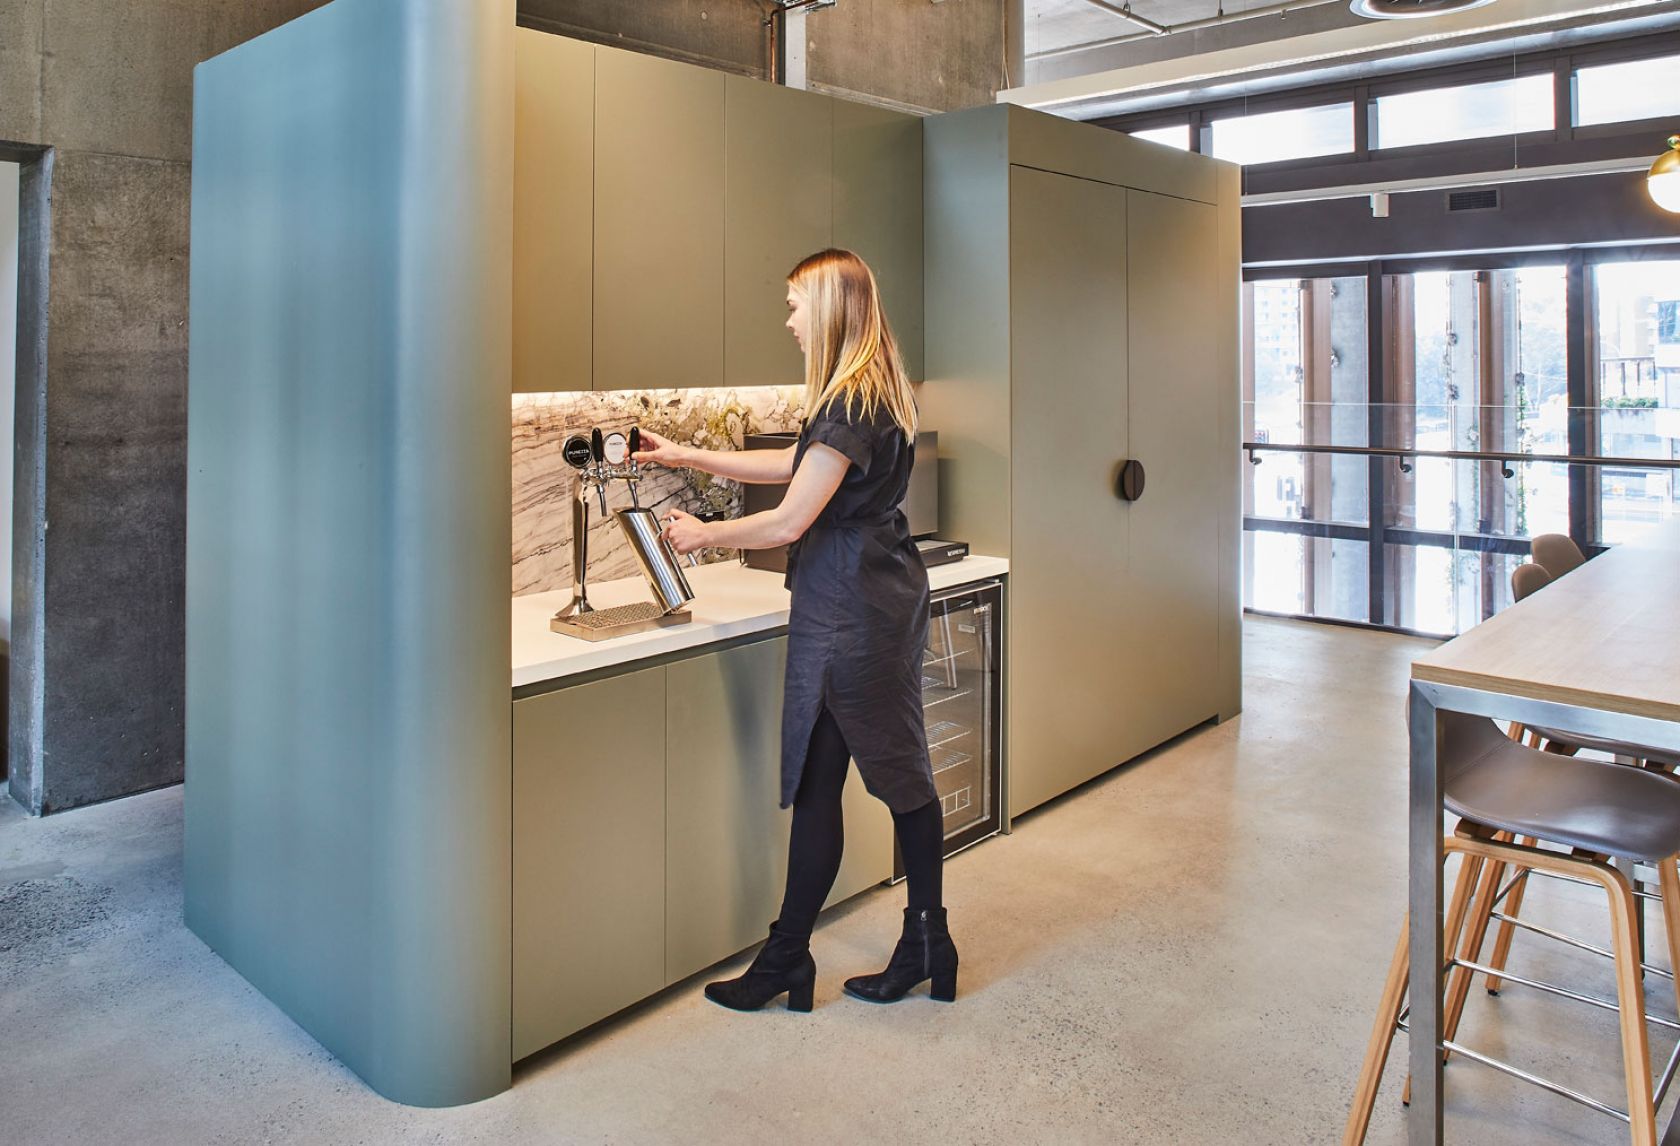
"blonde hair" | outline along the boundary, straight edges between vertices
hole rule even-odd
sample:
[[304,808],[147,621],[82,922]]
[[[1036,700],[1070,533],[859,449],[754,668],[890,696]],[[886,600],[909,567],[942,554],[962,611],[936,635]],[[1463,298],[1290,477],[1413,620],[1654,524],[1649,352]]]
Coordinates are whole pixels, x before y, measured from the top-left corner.
[[881,303],[877,283],[868,265],[852,251],[828,248],[803,260],[788,274],[788,284],[806,294],[810,326],[806,347],[805,416],[811,417],[839,397],[849,420],[856,405],[867,419],[883,406],[911,442],[918,424],[914,397],[897,344]]

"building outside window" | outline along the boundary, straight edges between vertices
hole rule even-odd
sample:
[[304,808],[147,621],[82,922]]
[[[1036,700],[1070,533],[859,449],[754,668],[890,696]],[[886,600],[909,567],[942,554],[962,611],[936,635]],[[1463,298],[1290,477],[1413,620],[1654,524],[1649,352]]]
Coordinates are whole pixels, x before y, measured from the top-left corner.
[[[1588,404],[1571,407],[1568,368],[1569,273],[1565,264],[1390,274],[1380,279],[1379,329],[1372,338],[1366,277],[1257,280],[1244,285],[1245,440],[1263,444],[1388,447],[1507,454],[1500,460],[1262,452],[1260,465],[1245,466],[1245,605],[1261,611],[1367,622],[1444,635],[1462,632],[1510,603],[1509,577],[1536,533],[1572,533],[1588,544],[1619,544],[1680,511],[1675,469],[1639,467],[1637,458],[1680,459],[1680,260],[1647,260],[1587,266]],[[1581,466],[1522,458],[1574,454],[1633,459],[1628,465]],[[1381,346],[1383,403],[1370,404],[1367,359],[1371,345]]]

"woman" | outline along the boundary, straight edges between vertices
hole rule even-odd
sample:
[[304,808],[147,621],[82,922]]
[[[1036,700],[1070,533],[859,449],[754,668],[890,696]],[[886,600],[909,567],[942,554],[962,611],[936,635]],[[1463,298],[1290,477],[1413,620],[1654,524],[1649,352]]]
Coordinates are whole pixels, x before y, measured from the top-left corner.
[[845,993],[872,1002],[894,1002],[925,980],[937,1000],[954,1000],[957,960],[942,904],[942,814],[932,778],[921,705],[921,669],[930,612],[927,575],[901,510],[912,466],[916,414],[913,396],[870,269],[850,251],[826,250],[803,260],[788,276],[788,326],[805,355],[806,422],[796,444],[783,450],[718,452],[686,448],[644,431],[638,460],[696,468],[744,482],[790,482],[780,507],[731,520],[706,523],[678,510],[667,514],[666,535],[680,554],[707,546],[763,548],[789,543],[787,584],[792,593],[782,735],[782,807],[793,806],[786,894],[767,941],[742,977],[706,985],[706,997],[729,1008],[753,1011],[785,992],[789,1010],[811,1010],[815,969],[809,946],[813,926],[840,867],[843,841],[842,790],[852,758],[867,789],[891,809],[909,888],[902,935],[884,972],[847,979]]

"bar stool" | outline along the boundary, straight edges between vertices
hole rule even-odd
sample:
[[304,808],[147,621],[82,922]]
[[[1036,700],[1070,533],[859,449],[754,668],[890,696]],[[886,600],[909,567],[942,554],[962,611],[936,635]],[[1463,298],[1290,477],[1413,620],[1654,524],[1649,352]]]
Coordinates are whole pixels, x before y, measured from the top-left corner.
[[1554,578],[1543,565],[1531,562],[1517,566],[1513,571],[1511,580],[1513,599],[1520,602],[1551,583]]
[[1552,533],[1535,536],[1531,541],[1531,553],[1534,561],[1544,568],[1553,579],[1560,578],[1585,563],[1585,556],[1577,544],[1568,535]]
[[[1680,872],[1674,860],[1680,849],[1680,784],[1646,771],[1597,761],[1569,759],[1518,744],[1486,718],[1440,712],[1440,764],[1445,805],[1462,820],[1443,844],[1446,855],[1460,854],[1462,862],[1446,914],[1443,947],[1451,956],[1470,911],[1470,894],[1487,864],[1494,869],[1494,882],[1507,866],[1554,872],[1598,885],[1606,891],[1612,927],[1618,1001],[1614,1004],[1536,980],[1522,979],[1524,985],[1619,1013],[1628,1109],[1627,1113],[1454,1042],[1444,1021],[1443,1048],[1629,1122],[1634,1146],[1655,1146],[1655,1109],[1673,1076],[1675,1059],[1664,1070],[1660,1091],[1653,1088],[1634,918],[1635,900],[1627,878],[1608,863],[1613,854],[1656,864],[1663,891],[1664,917],[1671,955],[1680,949]],[[1409,980],[1407,927],[1402,927],[1344,1131],[1343,1146],[1363,1143],[1395,1029],[1406,1030],[1404,1002]],[[1449,958],[1445,969],[1485,973],[1491,970],[1463,955]],[[1514,842],[1517,835],[1570,850],[1562,852]]]
[[[1532,927],[1518,918],[1528,884],[1529,870],[1519,867],[1502,890],[1484,875],[1469,923],[1471,939],[1478,944],[1491,918],[1498,921],[1494,950],[1487,963],[1495,972],[1503,971],[1517,926]],[[1585,749],[1624,759],[1654,770],[1673,773],[1680,768],[1680,754],[1668,751],[1561,730],[1512,725],[1511,737],[1558,755],[1573,756]],[[1512,598],[1519,602],[1550,584],[1554,579],[1544,565],[1527,562],[1512,571]],[[1578,566],[1580,551],[1569,537],[1552,533],[1535,539],[1536,552],[1561,553],[1566,564],[1573,553]],[[1449,989],[1447,1014],[1457,1019],[1469,988],[1469,972],[1457,971]],[[1485,982],[1489,994],[1497,995],[1501,986],[1501,975],[1491,974]],[[1636,881],[1633,886],[1635,897],[1658,897]],[[1643,945],[1643,914],[1639,914],[1636,929]],[[1518,838],[1519,843],[1533,845],[1532,839]],[[1542,932],[1556,938],[1569,939],[1554,932]],[[1445,1037],[1452,1038],[1452,1030],[1446,1030]]]

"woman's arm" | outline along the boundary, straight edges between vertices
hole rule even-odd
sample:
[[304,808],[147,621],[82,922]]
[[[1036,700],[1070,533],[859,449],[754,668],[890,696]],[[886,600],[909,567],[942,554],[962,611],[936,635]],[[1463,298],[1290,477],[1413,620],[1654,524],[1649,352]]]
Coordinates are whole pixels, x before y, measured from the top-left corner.
[[796,448],[725,451],[704,450],[680,445],[644,429],[639,432],[644,447],[634,455],[634,460],[640,463],[654,463],[671,468],[695,468],[723,477],[752,484],[770,484],[788,481],[793,472],[793,461]]
[[782,503],[773,509],[735,519],[705,523],[677,509],[670,511],[665,532],[679,554],[710,546],[750,549],[763,549],[793,542],[806,532],[839,487],[851,462],[840,452],[824,444],[815,443],[807,451]]

